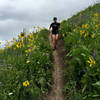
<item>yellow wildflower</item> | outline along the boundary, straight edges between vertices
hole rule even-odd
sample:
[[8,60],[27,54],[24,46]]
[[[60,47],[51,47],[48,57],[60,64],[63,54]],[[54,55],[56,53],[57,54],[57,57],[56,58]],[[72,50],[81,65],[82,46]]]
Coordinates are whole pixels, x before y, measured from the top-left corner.
[[23,81],[23,86],[26,87],[30,84],[29,81],[25,81],[24,83]]
[[87,34],[85,32],[84,37],[85,39],[87,35]]
[[81,31],[80,29],[80,35],[84,34],[83,33],[82,29]]
[[22,42],[21,40],[22,44],[24,43],[23,39]]
[[95,61],[92,60],[90,56],[88,61],[87,61],[90,65],[91,68],[94,63],[95,65]]
[[87,28],[88,28],[88,25],[86,23],[84,27]]
[[83,25],[85,24],[82,24],[82,28],[88,28],[88,25],[87,24]]
[[100,35],[100,33],[97,34]]
[[28,53],[28,50],[25,50],[26,53]]
[[84,28],[84,24],[82,24],[82,28]]
[[31,42],[31,39],[29,37],[28,41]]
[[17,48],[21,48],[21,43],[19,41],[17,45],[16,44]]
[[74,29],[73,32],[76,32],[76,29]]
[[16,42],[15,40],[14,45],[17,45],[17,41]]
[[95,13],[94,16],[96,17],[100,14],[97,13]]
[[63,37],[66,35],[62,34]]
[[24,48],[25,46],[24,45],[24,41],[22,40],[21,42],[23,43],[21,43]]
[[21,33],[20,37],[21,35],[21,38],[23,38],[25,37],[25,33]]
[[85,32],[85,30],[80,30],[80,35],[84,34]]
[[16,48],[13,49],[16,50]]
[[84,38],[85,38],[90,34],[88,32],[84,34]]
[[28,49],[28,52],[31,52],[31,49]]
[[36,45],[34,45],[33,47],[35,50],[36,46]]
[[33,47],[32,46],[30,50],[29,48],[27,52],[29,52],[33,51],[36,47],[36,46],[35,44]]
[[93,34],[90,36],[94,39],[95,38],[95,34]]
[[96,25],[96,28],[98,28],[98,25]]
[[29,61],[28,59],[26,62],[27,64],[31,62]]

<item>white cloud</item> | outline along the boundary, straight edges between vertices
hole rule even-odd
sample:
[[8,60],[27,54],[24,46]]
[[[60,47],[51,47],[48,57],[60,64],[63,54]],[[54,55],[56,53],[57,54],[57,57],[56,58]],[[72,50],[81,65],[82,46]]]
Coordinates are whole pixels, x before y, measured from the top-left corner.
[[66,19],[82,9],[83,9],[94,3],[95,0],[0,0],[0,40],[10,39],[14,36],[15,36],[25,27],[33,27],[35,25],[45,26],[48,27],[51,22],[53,17],[56,16],[59,18],[57,19]]

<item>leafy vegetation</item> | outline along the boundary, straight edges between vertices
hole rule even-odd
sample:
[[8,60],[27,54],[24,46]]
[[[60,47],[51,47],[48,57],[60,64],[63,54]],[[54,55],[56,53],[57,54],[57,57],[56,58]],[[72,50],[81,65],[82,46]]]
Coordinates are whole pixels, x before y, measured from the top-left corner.
[[52,63],[51,65],[52,57],[52,53],[51,48],[49,44],[49,38],[48,40],[49,31],[46,29],[41,29],[36,32],[31,33],[28,35],[21,33],[22,34],[18,35],[18,39],[12,38],[14,39],[10,42],[7,41],[5,50],[1,49],[0,50],[0,100],[43,100],[43,98],[48,92],[51,86],[52,70]]
[[[4,49],[0,49],[0,100],[43,100],[43,97],[47,94],[50,89],[51,85],[52,71],[52,53],[51,48],[49,44],[48,38],[49,32],[47,29],[41,29],[36,32],[31,33],[28,35],[24,35],[26,34],[22,33],[18,35],[18,39],[12,38],[14,39],[10,42],[7,41],[6,48]],[[66,83],[64,89],[64,91],[67,95],[67,99],[70,100],[99,100],[100,98],[100,45],[100,4],[95,4],[97,5],[91,6],[85,10],[78,13],[67,20],[63,20],[61,24],[61,34],[65,42],[66,50],[67,51],[66,56],[66,67],[64,71],[65,75]]]
[[[95,4],[97,5],[91,6],[85,10],[80,12],[76,15],[73,16],[66,21],[67,20],[62,21],[61,26],[61,32],[65,42],[66,49],[68,53],[66,55],[66,60],[67,64],[66,66],[69,71],[68,73],[66,69],[64,70],[65,74],[65,78],[67,81],[64,90],[67,95],[68,100],[99,100],[100,98],[100,4]],[[70,57],[70,60],[68,60],[68,57]]]

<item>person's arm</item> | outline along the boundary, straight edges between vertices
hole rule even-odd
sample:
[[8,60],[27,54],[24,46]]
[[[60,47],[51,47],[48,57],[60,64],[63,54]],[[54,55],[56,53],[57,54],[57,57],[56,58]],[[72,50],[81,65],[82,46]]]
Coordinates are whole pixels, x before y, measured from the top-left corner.
[[49,31],[52,27],[52,23],[49,28]]
[[49,28],[50,33],[51,33],[52,23]]

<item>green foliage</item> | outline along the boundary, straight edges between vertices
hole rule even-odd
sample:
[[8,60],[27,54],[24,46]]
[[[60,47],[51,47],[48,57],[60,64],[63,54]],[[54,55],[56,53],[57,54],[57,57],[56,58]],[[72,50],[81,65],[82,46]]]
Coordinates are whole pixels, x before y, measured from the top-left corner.
[[[13,44],[11,45],[6,45],[6,47],[4,50],[0,50],[0,100],[43,100],[43,98],[47,93],[50,89],[51,87],[52,69],[52,63],[51,65],[52,57],[52,53],[51,48],[49,44],[49,38],[48,40],[49,35],[49,31],[46,29],[39,29],[41,30],[30,34],[26,36],[23,36],[26,34],[22,33],[18,37],[18,39],[14,39],[12,40]],[[30,83],[26,83],[26,86],[25,83],[27,81]],[[10,42],[7,43],[10,44]]]
[[68,52],[66,55],[66,57],[70,57],[72,58],[68,61],[66,61],[69,68],[68,67],[69,72],[66,72],[66,70],[64,70],[65,75],[67,81],[64,90],[65,91],[67,95],[69,100],[99,100],[100,98],[100,76],[100,67],[99,69],[100,63],[100,24],[100,4],[97,4],[92,7],[93,6],[91,6],[84,11],[79,12],[78,14],[73,16],[66,21],[64,20],[61,25],[62,29],[61,31],[64,38],[66,49]]

